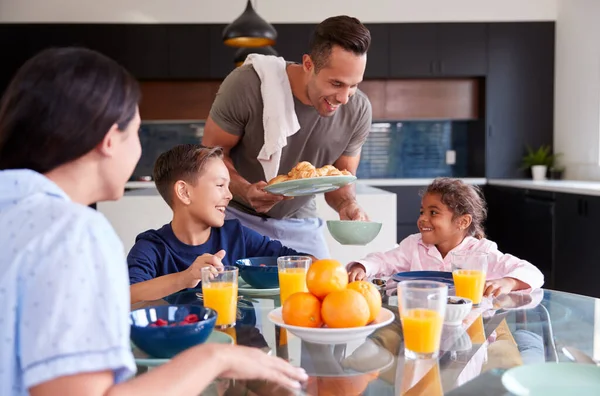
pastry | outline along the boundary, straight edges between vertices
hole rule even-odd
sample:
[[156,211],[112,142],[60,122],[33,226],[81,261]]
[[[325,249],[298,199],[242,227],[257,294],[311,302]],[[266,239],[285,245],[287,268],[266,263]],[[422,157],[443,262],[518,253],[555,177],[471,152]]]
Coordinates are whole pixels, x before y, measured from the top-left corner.
[[270,185],[282,182],[289,180],[289,177],[286,175],[279,175],[269,181],[268,184],[269,185]]
[[302,161],[292,168],[288,174],[279,175],[269,181],[267,185],[270,185],[286,181],[312,178],[317,177],[336,176],[343,175],[350,176],[353,174],[346,170],[340,170],[332,165],[326,165],[318,169],[308,161]]

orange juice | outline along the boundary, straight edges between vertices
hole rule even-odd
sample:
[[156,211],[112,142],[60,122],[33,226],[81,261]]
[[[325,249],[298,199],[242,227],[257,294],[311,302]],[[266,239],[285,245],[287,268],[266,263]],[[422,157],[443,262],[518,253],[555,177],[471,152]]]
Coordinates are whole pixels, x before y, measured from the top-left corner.
[[204,300],[204,304],[206,307],[214,309],[218,314],[216,322],[216,326],[234,325],[236,320],[237,306],[238,288],[237,284],[225,282],[216,282],[203,285],[202,291]]
[[461,269],[453,271],[453,280],[454,280],[456,296],[470,299],[475,306],[480,303],[483,295],[486,277],[486,273],[479,270],[470,270]]
[[304,268],[288,268],[284,269],[280,269],[278,273],[279,275],[280,297],[282,307],[287,298],[291,295],[298,292],[308,292],[306,284],[306,278],[307,270]]
[[483,344],[486,340],[484,327],[483,320],[482,316],[480,315],[467,329],[466,331],[470,338],[473,344]]
[[408,310],[401,315],[401,319],[405,345],[406,349],[418,354],[428,354],[437,352],[439,350],[443,321],[443,317],[436,311],[428,309],[418,308]]

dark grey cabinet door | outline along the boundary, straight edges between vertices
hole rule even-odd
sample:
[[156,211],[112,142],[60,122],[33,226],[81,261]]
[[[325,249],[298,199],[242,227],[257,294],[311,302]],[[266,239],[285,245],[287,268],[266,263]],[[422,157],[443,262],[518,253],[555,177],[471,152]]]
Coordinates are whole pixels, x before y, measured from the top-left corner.
[[556,254],[555,287],[559,290],[600,298],[600,288],[597,283],[600,278],[600,254],[598,247],[597,225],[600,220],[600,197],[569,194],[557,194],[556,221],[556,246],[555,250]]
[[214,79],[224,79],[235,67],[234,58],[237,48],[227,46],[223,43],[222,36],[223,29],[228,25],[225,24],[208,25],[209,32],[208,37],[204,39],[209,41],[209,49],[210,57],[209,74],[207,78]]
[[162,79],[168,79],[169,73],[168,40],[167,27],[163,25],[150,24],[146,25],[127,25],[123,24],[113,25],[104,25],[82,24],[71,28],[73,33],[80,43],[88,47],[103,53],[117,61],[131,72],[139,80]]
[[367,62],[364,79],[384,79],[389,77],[390,68],[389,53],[390,48],[389,31],[389,25],[385,24],[366,24],[365,26],[368,28],[371,34],[371,44],[367,56]]
[[169,76],[173,79],[186,79],[209,78],[210,68],[212,58],[210,49],[209,28],[207,25],[169,25],[167,29],[168,43]]
[[436,43],[436,28],[435,24],[427,23],[403,23],[390,25],[390,77],[395,78],[430,77],[434,74],[435,61],[437,60]]
[[487,71],[487,24],[483,23],[439,23],[437,26],[437,46],[438,58],[436,68],[437,72],[440,76],[453,77],[463,77],[484,76]]
[[527,144],[537,149],[540,145],[553,144],[554,52],[554,36],[555,24],[551,22],[526,23],[491,23],[488,27],[489,31],[488,52],[489,60],[486,90],[487,123],[486,158],[486,177],[491,178],[517,178],[525,175],[518,169]]
[[308,53],[310,40],[315,26],[311,24],[275,24],[273,25],[276,30],[278,35],[274,48],[277,52],[279,56],[283,57],[287,61],[301,63],[303,55]]

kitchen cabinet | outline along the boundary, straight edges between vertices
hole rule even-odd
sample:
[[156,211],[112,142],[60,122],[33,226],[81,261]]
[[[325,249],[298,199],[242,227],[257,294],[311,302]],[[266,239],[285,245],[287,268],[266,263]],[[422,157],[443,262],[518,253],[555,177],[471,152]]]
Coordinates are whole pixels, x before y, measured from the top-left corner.
[[315,25],[307,24],[273,24],[278,34],[277,40],[274,48],[277,52],[279,56],[283,57],[287,61],[301,63],[303,55],[308,53],[310,40]]
[[404,23],[390,25],[390,76],[394,78],[482,76],[486,74],[487,66],[487,23]]
[[365,24],[371,34],[371,43],[367,55],[367,62],[364,79],[383,79],[388,78],[390,71],[390,28],[388,24]]
[[206,25],[174,25],[167,28],[168,48],[168,76],[174,79],[190,79],[205,78],[210,75],[211,67],[213,63],[210,55],[212,42],[207,39],[211,31],[211,27]]
[[[225,24],[214,24],[212,25],[208,25],[208,39],[205,35],[204,40],[207,41],[208,47],[207,52],[202,55],[205,63],[209,63],[209,70],[208,75],[200,78],[206,78],[223,80],[235,67],[234,59],[237,48],[227,46],[223,43],[222,36],[223,31],[227,25]],[[203,25],[195,25],[199,27]]]
[[554,271],[555,265],[555,242],[554,233],[556,218],[556,200],[553,192],[486,185],[484,191],[488,208],[488,216],[485,226],[486,233],[489,239],[497,243],[499,250],[528,261],[537,267],[544,275],[545,280],[544,287],[553,289],[555,277]]
[[599,285],[600,273],[600,251],[598,247],[598,239],[597,226],[600,221],[600,197],[559,193],[557,197],[556,220],[556,248],[556,264],[555,289],[600,298],[600,289]]
[[421,204],[421,198],[420,193],[426,186],[374,186],[377,188],[396,194],[396,207],[397,239],[398,243],[410,235],[419,232],[417,225]]
[[536,148],[542,145],[553,145],[554,85],[554,36],[555,24],[551,22],[533,22],[529,23],[490,23],[488,27],[488,50],[489,62],[486,83],[486,178],[517,178],[526,176],[519,169],[522,156],[525,152],[527,145]]

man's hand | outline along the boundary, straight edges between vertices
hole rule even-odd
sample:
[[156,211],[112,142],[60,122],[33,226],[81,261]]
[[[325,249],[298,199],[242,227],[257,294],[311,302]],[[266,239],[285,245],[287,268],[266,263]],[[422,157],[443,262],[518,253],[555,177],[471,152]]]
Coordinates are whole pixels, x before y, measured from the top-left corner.
[[369,221],[369,218],[366,212],[358,205],[356,201],[352,200],[342,205],[339,211],[340,220],[366,221]]
[[249,185],[246,189],[244,196],[245,201],[259,213],[266,213],[278,203],[284,200],[292,199],[294,197],[286,197],[282,195],[275,195],[268,192],[264,191],[264,187],[267,186],[267,182],[262,181]]

